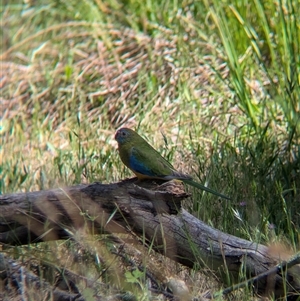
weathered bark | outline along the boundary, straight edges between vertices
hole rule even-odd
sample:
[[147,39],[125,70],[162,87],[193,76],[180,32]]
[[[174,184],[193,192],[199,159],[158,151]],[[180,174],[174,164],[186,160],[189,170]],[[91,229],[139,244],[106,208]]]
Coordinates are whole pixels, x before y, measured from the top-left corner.
[[[227,271],[233,276],[237,276],[241,269],[245,270],[248,276],[252,277],[265,272],[280,261],[276,258],[272,258],[269,254],[268,247],[227,234],[210,227],[181,208],[181,201],[188,196],[179,182],[169,182],[159,186],[150,182],[138,182],[134,185],[135,179],[105,185],[98,183],[83,185],[45,191],[32,192],[21,194],[0,195],[0,242],[8,244],[25,244],[32,242],[67,238],[69,234],[83,227],[89,227],[93,233],[108,233],[127,232],[129,225],[134,233],[147,238],[157,251],[187,266],[192,267],[196,264],[205,265],[221,273]],[[288,271],[287,276],[283,277],[279,272],[271,277],[266,276],[253,283],[257,292],[261,294],[272,292],[277,297],[283,294],[283,287],[285,283],[287,291],[295,293],[300,292],[300,266],[295,266]]]

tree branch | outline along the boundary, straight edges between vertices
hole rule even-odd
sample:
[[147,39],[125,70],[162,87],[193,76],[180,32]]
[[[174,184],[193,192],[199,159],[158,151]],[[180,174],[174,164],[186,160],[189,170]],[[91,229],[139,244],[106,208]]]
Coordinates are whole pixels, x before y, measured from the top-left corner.
[[[269,254],[268,247],[224,233],[207,225],[190,214],[182,208],[181,201],[189,196],[184,191],[181,183],[177,181],[166,182],[159,186],[151,181],[136,182],[136,179],[130,179],[118,183],[108,184],[95,183],[90,185],[82,185],[50,190],[0,196],[0,243],[15,245],[27,244],[33,242],[64,239],[83,229],[91,234],[112,233],[127,233],[131,230],[136,236],[145,237],[152,244],[155,250],[188,267],[192,267],[196,264],[204,265],[220,273],[228,273],[236,279],[242,268],[250,278],[266,272],[280,262],[278,258],[272,258]],[[286,291],[291,293],[300,292],[300,266],[296,265],[289,269],[286,277],[277,270],[274,277],[265,276],[253,279],[253,285],[257,294],[265,294],[268,286],[268,294],[271,288],[276,297],[283,295]]]

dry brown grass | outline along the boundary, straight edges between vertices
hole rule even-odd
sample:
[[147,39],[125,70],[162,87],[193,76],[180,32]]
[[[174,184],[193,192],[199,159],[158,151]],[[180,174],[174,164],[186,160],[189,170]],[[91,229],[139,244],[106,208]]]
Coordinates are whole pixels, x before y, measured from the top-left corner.
[[[251,165],[252,156],[239,158],[239,152],[245,148],[236,146],[245,140],[250,144],[257,139],[243,130],[248,124],[248,119],[236,100],[226,81],[229,74],[225,56],[214,33],[200,34],[194,19],[178,14],[182,32],[146,21],[148,31],[153,30],[154,34],[131,29],[118,24],[82,21],[67,21],[53,18],[54,24],[49,25],[35,20],[37,13],[33,9],[15,18],[9,8],[2,16],[4,29],[1,60],[1,107],[3,148],[0,160],[7,175],[4,179],[4,192],[36,190],[98,180],[110,182],[131,175],[120,163],[116,151],[116,144],[113,138],[115,130],[122,125],[137,129],[164,155],[173,161],[174,165],[185,172],[205,174],[217,149],[228,143],[226,162],[232,168],[234,179],[242,179],[242,184],[233,189],[250,203],[256,201],[256,195],[252,194],[253,174],[260,171],[254,163],[247,175],[238,165]],[[115,261],[110,267],[113,274],[120,266],[123,273],[130,269],[118,256],[112,256],[102,242],[85,239],[70,245],[57,243],[32,246],[30,250],[19,249],[26,259],[34,254],[37,260],[45,260],[44,250],[49,250],[49,260],[57,261],[57,265],[73,270],[81,276],[89,273],[100,276],[93,262],[96,256],[102,257],[102,262]],[[163,283],[173,275],[187,282],[195,295],[219,285],[209,272],[190,271],[172,261],[145,249],[135,241],[128,249],[132,246],[131,258],[139,265],[149,266]],[[271,102],[267,92],[271,86],[267,80],[255,80],[265,78],[263,74],[248,73],[247,86],[253,95],[253,100]],[[279,148],[284,151],[289,147],[283,142],[286,138],[286,122],[283,112],[270,105],[278,121],[270,123],[271,132],[276,136]],[[240,59],[241,64],[251,64],[251,50]],[[219,184],[227,185],[229,179],[220,175]],[[20,175],[26,176],[26,180],[11,184]],[[102,4],[103,11],[111,14],[111,8]],[[222,166],[216,166],[217,174],[226,171]],[[169,142],[168,149],[163,142],[162,132]],[[225,210],[220,203],[214,207],[211,202],[208,206]],[[217,221],[223,217],[218,211]],[[63,169],[62,174],[58,172],[59,166]],[[120,287],[124,280],[120,275]],[[271,112],[266,109],[264,117]],[[264,127],[267,119],[262,118]],[[260,217],[261,212],[254,205]],[[259,160],[264,161],[264,157],[259,156]],[[89,169],[82,168],[86,163]]]
[[[76,132],[81,138],[82,145],[87,148],[97,144],[108,152],[117,145],[112,140],[115,129],[121,126],[135,127],[140,124],[149,131],[154,132],[152,143],[161,145],[162,137],[158,129],[173,139],[171,143],[183,150],[182,140],[178,140],[178,124],[179,118],[187,129],[196,119],[202,119],[198,124],[200,130],[205,122],[217,128],[222,115],[217,113],[212,120],[205,120],[196,107],[191,112],[188,100],[179,106],[177,101],[184,96],[178,91],[178,86],[184,84],[191,93],[188,97],[202,98],[199,107],[209,105],[212,99],[209,92],[216,78],[208,64],[200,61],[195,57],[191,58],[193,67],[185,67],[178,65],[177,37],[172,32],[162,33],[161,38],[151,38],[144,34],[139,34],[129,29],[116,29],[111,26],[99,28],[99,25],[82,22],[71,22],[67,24],[55,25],[25,38],[6,50],[2,56],[2,68],[3,72],[1,105],[3,110],[5,148],[6,156],[27,153],[23,158],[25,164],[29,162],[34,170],[50,161],[56,154],[55,148],[68,149],[68,133],[76,128]],[[76,127],[78,113],[85,126]],[[39,153],[43,149],[42,160]],[[87,142],[85,137],[93,138]]]
[[[176,36],[171,34],[155,39],[128,29],[114,29],[110,27],[101,30],[95,25],[92,30],[87,30],[82,22],[54,26],[36,34],[31,35],[8,49],[2,56],[2,68],[4,76],[2,83],[2,97],[1,102],[3,111],[6,159],[15,162],[13,158],[22,158],[22,165],[31,167],[29,171],[36,171],[29,189],[39,189],[34,180],[38,181],[41,175],[38,171],[42,168],[50,166],[60,150],[69,150],[68,132],[73,132],[77,114],[81,112],[81,121],[85,126],[76,128],[77,135],[81,137],[81,146],[88,149],[98,144],[103,152],[111,152],[116,146],[112,138],[116,128],[122,125],[136,127],[140,122],[138,117],[140,113],[149,131],[156,128],[173,137],[172,143],[176,144],[178,132],[177,116],[185,113],[174,99],[179,99],[178,86],[182,81],[195,92],[195,97],[201,96],[203,104],[209,101],[200,85],[210,86],[213,79],[213,72],[207,65],[185,68],[175,65],[178,56]],[[34,266],[43,266],[47,260],[75,273],[79,277],[84,277],[82,285],[88,280],[97,283],[106,282],[108,276],[110,285],[113,279],[107,275],[114,275],[115,287],[125,290],[124,273],[139,267],[148,271],[156,279],[166,284],[170,278],[182,279],[188,284],[195,295],[217,285],[208,274],[194,273],[170,260],[158,255],[137,243],[126,245],[126,255],[134,265],[126,263],[125,257],[119,255],[111,255],[104,243],[93,239],[82,238],[70,247],[63,244],[51,243],[45,246],[33,246],[29,254],[24,253],[25,266],[31,269]],[[93,263],[95,255],[106,268],[102,278]],[[161,144],[162,136],[158,131],[150,141],[156,144]],[[55,34],[53,40],[38,40],[51,32]],[[155,79],[153,91],[148,86],[149,77]],[[59,186],[64,182],[49,180],[48,185]],[[71,47],[65,53],[60,50],[67,45]],[[71,51],[72,63],[67,63]],[[27,256],[34,258],[33,263]],[[160,87],[155,91],[156,84]],[[104,35],[106,39],[98,38]],[[164,113],[167,117],[161,118]]]

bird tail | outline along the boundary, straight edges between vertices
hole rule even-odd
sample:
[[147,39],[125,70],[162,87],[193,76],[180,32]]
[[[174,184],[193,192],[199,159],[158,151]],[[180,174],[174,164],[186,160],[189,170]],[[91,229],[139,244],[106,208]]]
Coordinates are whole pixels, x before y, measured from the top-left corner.
[[192,182],[192,177],[189,175],[179,172],[175,170],[172,170],[172,174],[167,176],[163,176],[164,180],[168,180],[167,181],[175,179],[183,181],[188,180],[186,181],[191,180]]
[[186,179],[182,178],[180,180],[189,185],[194,187],[205,191],[215,195],[222,198],[229,200],[233,200],[231,198],[215,191],[214,190],[207,187],[190,179]]

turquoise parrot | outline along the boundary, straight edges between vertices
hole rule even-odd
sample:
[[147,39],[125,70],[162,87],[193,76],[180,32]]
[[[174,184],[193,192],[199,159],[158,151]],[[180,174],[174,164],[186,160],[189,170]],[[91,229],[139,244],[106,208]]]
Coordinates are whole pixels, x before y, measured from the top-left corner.
[[194,181],[191,176],[179,172],[149,144],[138,134],[134,131],[128,128],[121,128],[115,133],[115,138],[118,143],[119,154],[122,161],[129,169],[131,169],[140,180],[147,179],[158,179],[168,181],[174,179],[180,180],[187,184],[202,190],[204,190],[217,196],[230,200],[230,198],[215,191],[201,184]]

